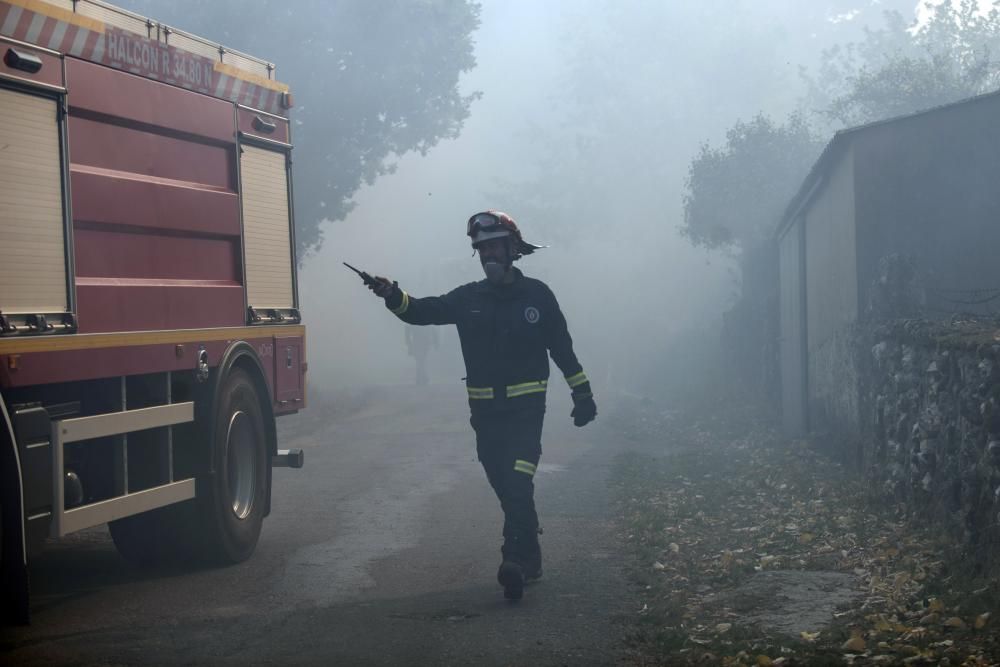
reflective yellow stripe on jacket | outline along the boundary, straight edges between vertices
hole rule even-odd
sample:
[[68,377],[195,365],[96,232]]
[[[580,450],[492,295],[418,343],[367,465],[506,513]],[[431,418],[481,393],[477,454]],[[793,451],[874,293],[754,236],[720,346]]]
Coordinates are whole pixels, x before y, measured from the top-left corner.
[[408,310],[409,306],[409,297],[406,291],[402,291],[402,299],[400,305],[393,309],[391,309],[391,312],[396,315],[400,315],[404,313]]
[[534,393],[542,393],[546,391],[547,387],[547,379],[519,384],[511,385],[506,386],[506,397],[511,398]]
[[571,376],[566,376],[566,381],[568,385],[571,389],[579,386],[589,381],[586,375],[582,370],[580,372]]
[[[506,398],[512,398],[535,393],[544,393],[547,389],[548,380],[535,381],[506,386],[505,391]],[[467,386],[467,391],[470,399],[475,400],[486,400],[495,398],[495,393],[493,387],[477,387]]]

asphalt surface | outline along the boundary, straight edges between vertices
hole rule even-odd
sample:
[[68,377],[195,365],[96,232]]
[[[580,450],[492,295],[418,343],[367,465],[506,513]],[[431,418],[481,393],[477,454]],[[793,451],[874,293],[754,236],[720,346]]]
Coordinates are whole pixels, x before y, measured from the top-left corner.
[[542,527],[545,578],[527,588],[522,602],[507,602],[496,582],[502,513],[477,460],[462,387],[370,388],[333,405],[316,402],[300,415],[278,421],[284,445],[306,449],[306,468],[274,471],[273,509],[252,559],[234,567],[195,570],[144,570],[131,567],[118,556],[105,528],[91,529],[53,544],[32,562],[32,626],[0,630],[0,662],[7,664],[190,664],[245,663],[366,665],[614,665],[621,650],[619,619],[630,603],[614,535],[607,485],[611,461],[626,446],[601,419],[583,430],[571,426],[568,397],[551,396],[535,490]]

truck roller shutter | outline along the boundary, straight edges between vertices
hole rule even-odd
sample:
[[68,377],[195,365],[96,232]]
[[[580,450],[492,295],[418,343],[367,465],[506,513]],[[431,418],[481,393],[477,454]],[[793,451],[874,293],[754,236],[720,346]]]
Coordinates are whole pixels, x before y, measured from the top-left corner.
[[56,100],[0,88],[0,173],[0,312],[7,314],[63,313],[68,310],[60,140]]
[[276,309],[283,310],[294,308],[293,268],[286,153],[243,144],[241,160],[242,199],[248,306],[256,310]]

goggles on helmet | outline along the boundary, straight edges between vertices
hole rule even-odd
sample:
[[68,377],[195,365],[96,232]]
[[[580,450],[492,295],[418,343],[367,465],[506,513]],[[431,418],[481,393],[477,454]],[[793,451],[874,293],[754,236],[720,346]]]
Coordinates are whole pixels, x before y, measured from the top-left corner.
[[467,235],[471,237],[472,245],[475,249],[482,242],[497,238],[510,237],[512,244],[513,256],[515,260],[532,253],[543,246],[537,246],[524,241],[516,224],[510,216],[502,212],[490,210],[474,214],[468,221]]
[[478,233],[486,233],[499,231],[503,230],[509,233],[510,231],[508,227],[504,225],[500,217],[491,213],[480,213],[471,217],[468,222],[468,226],[467,235],[472,236]]
[[514,232],[509,225],[500,217],[492,213],[486,212],[473,215],[468,222],[468,229],[467,234],[471,237],[473,246],[488,240],[511,236]]

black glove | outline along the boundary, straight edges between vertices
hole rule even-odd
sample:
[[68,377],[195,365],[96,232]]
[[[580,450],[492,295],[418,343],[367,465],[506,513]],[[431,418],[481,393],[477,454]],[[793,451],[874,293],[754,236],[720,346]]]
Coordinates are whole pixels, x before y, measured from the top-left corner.
[[388,299],[398,288],[398,284],[384,277],[376,276],[373,282],[367,284],[368,288],[377,296],[384,299]]
[[581,427],[589,423],[595,419],[597,414],[597,408],[592,393],[589,389],[589,382],[586,391],[574,391],[573,395],[574,407],[571,413],[571,417],[573,417],[575,426]]

